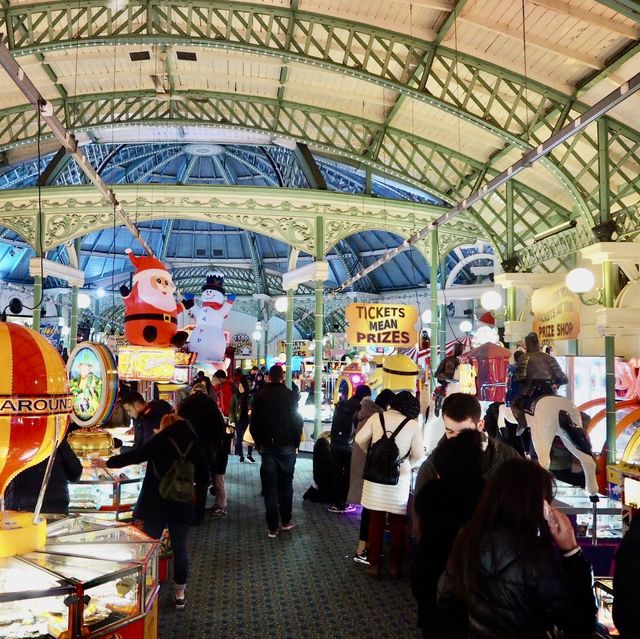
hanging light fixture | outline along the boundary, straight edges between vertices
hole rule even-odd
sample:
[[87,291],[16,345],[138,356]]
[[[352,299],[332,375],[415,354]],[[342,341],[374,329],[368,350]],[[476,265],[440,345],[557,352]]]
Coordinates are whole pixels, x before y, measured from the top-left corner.
[[460,331],[463,332],[468,333],[472,331],[473,327],[473,325],[471,321],[467,320],[464,320],[460,322],[459,327]]
[[575,268],[566,275],[565,282],[568,289],[574,293],[585,293],[593,289],[595,282],[595,276],[588,268]]
[[275,299],[275,303],[274,304],[276,311],[283,313],[287,311],[288,307],[288,300],[286,296],[282,296]]
[[485,310],[489,311],[493,311],[498,309],[502,304],[502,295],[498,291],[494,290],[489,290],[482,294],[480,301],[481,305]]

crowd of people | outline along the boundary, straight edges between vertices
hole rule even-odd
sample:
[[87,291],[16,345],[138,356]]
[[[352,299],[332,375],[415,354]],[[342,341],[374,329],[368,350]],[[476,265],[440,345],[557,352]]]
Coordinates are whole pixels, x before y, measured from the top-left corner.
[[[374,577],[388,576],[398,580],[408,564],[412,591],[417,602],[417,622],[424,638],[528,638],[559,637],[580,639],[594,636],[596,613],[591,565],[578,546],[570,520],[553,506],[553,476],[534,461],[487,433],[480,403],[473,395],[450,393],[441,404],[445,435],[425,460],[418,398],[408,391],[381,390],[373,400],[370,387],[362,385],[335,406],[330,434],[316,443],[328,442],[329,512],[340,515],[360,510],[360,526],[352,559]],[[106,460],[94,459],[94,467],[117,468],[147,462],[147,468],[134,514],[150,537],[159,538],[168,528],[174,553],[174,603],[177,610],[185,607],[189,565],[188,541],[190,527],[203,521],[208,500],[213,498],[213,516],[225,516],[227,509],[225,474],[233,438],[238,462],[252,464],[254,451],[260,452],[260,474],[268,539],[293,530],[293,480],[303,428],[296,392],[285,385],[283,368],[275,365],[266,373],[254,368],[248,376],[217,371],[211,380],[201,372],[175,409],[164,400],[147,401],[134,390],[120,396],[123,409],[133,422],[134,442]],[[636,518],[618,553],[614,618],[623,637],[639,637],[635,599],[640,546],[640,518]],[[527,351],[515,359],[512,374],[522,389],[510,398],[526,410],[526,402],[564,382],[550,355],[540,353],[538,340],[527,339]],[[43,512],[68,512],[66,482],[79,479],[81,464],[65,442],[60,447]],[[12,508],[31,509],[36,485],[43,471],[42,465],[21,474],[9,493]],[[391,533],[387,561],[383,561],[384,529]],[[410,522],[411,554],[407,562],[407,526]],[[412,491],[410,476],[420,463]],[[451,368],[443,367],[445,383]]]

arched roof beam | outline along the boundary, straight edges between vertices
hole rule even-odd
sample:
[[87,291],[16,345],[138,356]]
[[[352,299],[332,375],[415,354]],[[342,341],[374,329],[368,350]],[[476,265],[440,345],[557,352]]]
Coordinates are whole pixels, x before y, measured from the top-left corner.
[[[293,131],[282,131],[283,135],[305,135],[305,126],[312,127],[319,139],[310,141],[314,147],[361,162],[363,146],[371,131],[375,131],[381,125],[335,112],[319,110],[306,106],[289,103],[287,109],[291,118],[298,117]],[[216,120],[222,112],[238,119],[231,123],[239,128],[272,132],[271,123],[273,100],[215,93],[207,94],[210,102],[203,102],[199,94],[185,94],[178,104],[185,107],[182,115],[194,118],[199,122],[206,122],[213,126],[226,126],[230,123],[219,124]],[[93,121],[79,122],[77,128],[107,126],[113,122],[138,122],[161,124],[167,123],[161,116],[167,116],[165,102],[157,102],[154,95],[143,92],[127,92],[120,94],[107,94],[100,97],[97,109],[93,97],[89,97],[82,107],[78,107]],[[436,153],[438,162],[447,162],[452,166],[451,158],[461,159],[466,162],[470,171],[483,164],[454,150],[400,131],[393,131],[398,137],[395,143],[399,148],[403,140],[415,145],[422,144],[426,149]],[[363,160],[368,164],[417,187],[432,192],[446,202],[454,203],[458,194],[442,192],[420,180],[409,177],[402,170],[383,166],[373,160]],[[470,212],[474,220],[494,243],[499,243],[499,239],[492,234],[491,225],[481,219],[477,213]],[[425,150],[410,159],[413,164],[412,171],[425,170]],[[244,119],[256,123],[252,126],[244,126]],[[180,123],[189,124],[191,120],[181,118]],[[444,178],[442,169],[433,169]],[[406,158],[399,158],[405,166]],[[189,101],[188,109],[184,101]],[[455,168],[459,175],[461,169]],[[179,149],[176,145],[176,155]]]
[[[86,33],[88,37],[78,39],[83,45],[108,44],[115,40],[125,43],[167,43],[240,50],[318,65],[385,86],[455,114],[496,133],[514,137],[512,144],[526,151],[532,147],[515,134],[494,126],[490,121],[497,121],[488,111],[479,115],[472,111],[458,107],[456,93],[444,90],[444,99],[438,98],[425,89],[431,67],[430,63],[418,80],[412,72],[416,60],[423,60],[429,51],[433,51],[433,57],[451,64],[463,63],[490,74],[497,82],[510,81],[528,89],[519,93],[519,100],[530,99],[531,91],[539,95],[533,99],[548,99],[566,103],[570,98],[533,80],[465,54],[439,47],[434,43],[335,17],[272,7],[239,3],[230,8],[227,3],[211,2],[197,7],[198,11],[190,12],[186,22],[179,8],[169,3],[142,4],[131,2],[125,9],[114,7],[105,12],[103,7],[80,7],[75,18],[76,29],[68,29],[69,33]],[[53,24],[47,32],[37,34],[37,42],[26,36],[14,40],[14,52],[40,51],[49,46],[75,46],[78,41],[69,38],[67,30],[60,28],[59,19],[53,20],[47,5],[13,9],[8,29],[23,21],[49,21]],[[569,176],[565,175],[565,187],[571,192],[583,214],[590,218],[590,212]],[[295,23],[297,38],[282,41],[282,29],[287,30],[290,23]],[[538,104],[527,104],[530,115],[540,116]],[[351,41],[363,42],[362,52],[351,49]],[[375,47],[387,46],[387,54],[381,58]],[[141,33],[140,24],[145,24],[152,34]],[[139,22],[131,19],[133,13],[146,19]],[[238,28],[239,23],[248,25],[246,31]],[[515,103],[510,113],[510,121],[517,107]],[[342,38],[338,34],[342,30],[349,36]],[[550,157],[542,162],[554,164]],[[172,32],[165,31],[168,23]]]

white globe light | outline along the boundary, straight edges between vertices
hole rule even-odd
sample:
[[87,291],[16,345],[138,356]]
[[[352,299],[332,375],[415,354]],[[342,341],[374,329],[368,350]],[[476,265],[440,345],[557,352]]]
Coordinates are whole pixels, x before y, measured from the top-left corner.
[[77,302],[78,308],[83,309],[88,309],[91,305],[91,298],[88,294],[84,293],[79,293],[77,297]]
[[481,306],[488,311],[493,311],[498,309],[502,304],[502,295],[498,291],[494,290],[490,290],[483,293],[480,299]]
[[468,320],[462,320],[464,321],[460,322],[459,327],[460,331],[467,333],[472,331],[473,327],[472,322]]
[[276,298],[274,306],[277,311],[283,313],[287,311],[288,305],[288,301],[287,297],[283,296]]
[[426,309],[421,315],[421,319],[424,325],[425,324],[430,324],[432,320],[432,313],[430,309]]
[[96,294],[98,298],[104,298],[106,295],[106,290],[103,288],[101,287],[97,289]]
[[257,330],[253,332],[252,337],[253,340],[257,341],[261,339],[261,332]]
[[589,269],[583,268],[575,268],[566,275],[565,282],[567,287],[571,292],[578,293],[584,293],[590,291],[593,287],[595,283],[595,278],[593,274]]

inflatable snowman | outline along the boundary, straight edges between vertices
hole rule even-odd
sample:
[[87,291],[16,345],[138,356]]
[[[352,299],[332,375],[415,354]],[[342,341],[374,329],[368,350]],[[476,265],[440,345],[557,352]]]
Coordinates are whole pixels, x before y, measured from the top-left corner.
[[235,294],[230,294],[225,299],[224,277],[221,273],[216,272],[207,274],[206,283],[202,288],[202,304],[196,316],[196,326],[191,335],[189,343],[190,350],[197,353],[199,361],[216,362],[223,361],[226,347],[223,329],[223,321],[227,317],[236,298]]

